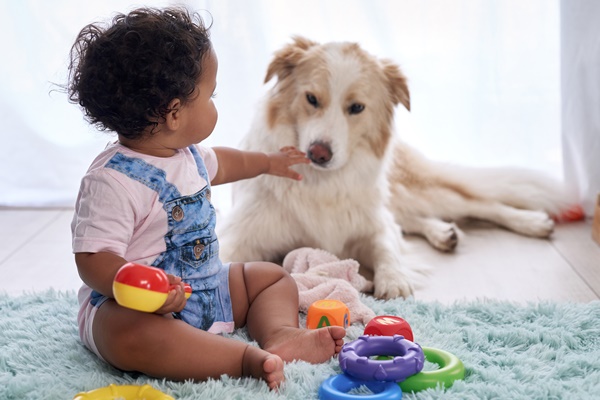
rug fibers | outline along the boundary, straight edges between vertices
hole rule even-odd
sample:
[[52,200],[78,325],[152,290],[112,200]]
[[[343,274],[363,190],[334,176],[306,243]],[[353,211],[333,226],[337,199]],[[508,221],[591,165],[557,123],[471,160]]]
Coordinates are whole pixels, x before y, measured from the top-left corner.
[[[435,347],[452,352],[462,360],[466,368],[466,377],[449,388],[430,389],[416,393],[404,393],[403,399],[600,399],[600,302],[583,303],[556,303],[544,302],[519,305],[506,302],[484,301],[457,303],[447,306],[436,303],[425,303],[410,299],[398,299],[385,302],[364,296],[363,301],[379,315],[399,315],[411,324],[417,342],[424,346]],[[285,368],[286,383],[279,392],[271,392],[262,381],[250,378],[241,379],[224,376],[220,379],[197,383],[167,381],[119,371],[105,364],[84,348],[78,337],[76,319],[78,306],[75,293],[49,291],[17,296],[0,295],[0,399],[72,399],[75,394],[112,384],[148,384],[178,399],[317,399],[318,388],[325,379],[341,372],[336,359],[317,365],[300,362],[288,363]],[[347,340],[353,340],[362,333],[363,325],[353,325],[348,330]],[[245,330],[241,329],[229,336],[252,343]]]

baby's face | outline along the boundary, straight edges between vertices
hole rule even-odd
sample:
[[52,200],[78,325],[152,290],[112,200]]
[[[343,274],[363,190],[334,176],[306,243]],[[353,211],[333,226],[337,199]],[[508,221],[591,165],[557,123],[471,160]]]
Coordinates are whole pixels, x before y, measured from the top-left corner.
[[218,118],[218,113],[213,100],[216,87],[216,78],[218,67],[218,62],[216,54],[212,48],[204,57],[203,61],[202,76],[196,88],[195,97],[182,107],[182,111],[185,115],[182,126],[178,134],[181,135],[180,139],[189,143],[182,147],[201,142],[211,135],[214,129]]

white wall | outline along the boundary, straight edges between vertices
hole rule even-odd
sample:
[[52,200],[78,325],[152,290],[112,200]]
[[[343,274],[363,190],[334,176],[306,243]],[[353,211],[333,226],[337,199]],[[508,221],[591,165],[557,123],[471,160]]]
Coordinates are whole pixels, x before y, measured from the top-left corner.
[[[327,0],[208,0],[184,2],[193,10],[209,10],[213,20],[212,36],[220,61],[216,102],[220,113],[219,123],[208,145],[236,145],[247,128],[254,112],[254,106],[264,89],[262,81],[272,53],[297,33],[318,41],[343,40],[357,41],[372,53],[398,62],[407,74],[412,94],[412,113],[398,110],[398,133],[433,158],[473,165],[516,165],[542,170],[560,178],[562,174],[560,97],[559,3],[555,0],[515,0],[493,1],[465,0]],[[81,177],[94,156],[112,137],[94,131],[86,125],[78,108],[68,103],[63,93],[49,93],[52,82],[65,82],[69,49],[78,31],[87,23],[108,18],[116,11],[127,12],[135,3],[114,0],[87,0],[84,7],[78,0],[0,0],[0,52],[4,60],[0,65],[0,140],[0,205],[21,206],[73,205]],[[145,5],[165,5],[171,2],[150,0]],[[227,207],[227,194],[220,197],[223,207]]]
[[584,0],[574,1],[562,0],[560,9],[561,15],[562,93],[562,125],[566,180],[578,191],[588,215],[592,215],[596,197],[600,192],[600,23],[600,2],[593,0]]

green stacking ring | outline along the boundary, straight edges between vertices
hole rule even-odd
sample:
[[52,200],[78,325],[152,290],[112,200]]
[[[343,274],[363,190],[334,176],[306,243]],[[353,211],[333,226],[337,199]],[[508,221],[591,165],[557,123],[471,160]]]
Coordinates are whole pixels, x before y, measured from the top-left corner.
[[426,347],[422,347],[426,361],[438,364],[441,368],[431,371],[422,371],[417,374],[411,376],[402,382],[398,383],[403,392],[415,392],[431,388],[436,388],[437,384],[442,384],[444,388],[449,388],[455,380],[460,380],[464,378],[465,374],[465,369],[461,360],[454,355],[446,351],[434,348]]

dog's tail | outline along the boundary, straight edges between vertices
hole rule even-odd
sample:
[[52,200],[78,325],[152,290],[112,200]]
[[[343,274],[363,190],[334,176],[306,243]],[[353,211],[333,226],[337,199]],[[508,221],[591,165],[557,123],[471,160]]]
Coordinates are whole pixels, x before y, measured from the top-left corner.
[[560,181],[540,172],[534,170],[518,168],[475,168],[445,164],[438,169],[442,183],[466,197],[497,201],[516,208],[545,211],[557,221],[578,220],[584,218],[584,213],[576,194]]

